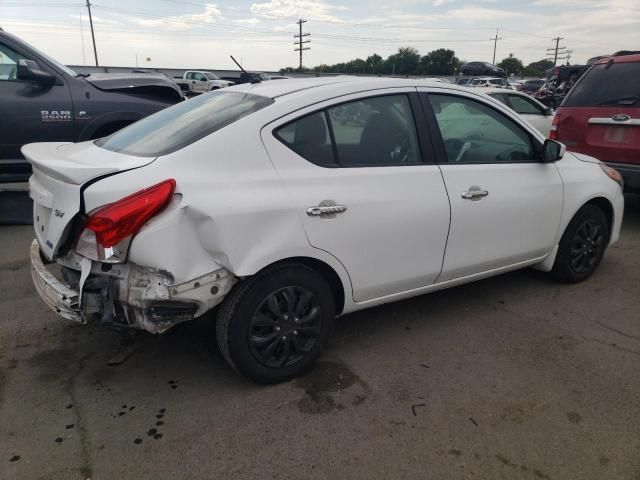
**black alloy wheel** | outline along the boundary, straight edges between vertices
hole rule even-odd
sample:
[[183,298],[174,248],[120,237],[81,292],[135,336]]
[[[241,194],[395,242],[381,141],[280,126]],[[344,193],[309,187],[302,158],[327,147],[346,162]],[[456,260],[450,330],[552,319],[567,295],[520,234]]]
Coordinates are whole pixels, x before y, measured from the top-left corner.
[[279,368],[285,366],[290,366],[301,361],[313,348],[317,341],[320,334],[319,324],[321,316],[321,308],[312,292],[299,286],[287,286],[271,293],[262,301],[252,316],[248,333],[248,340],[251,352],[256,360],[266,367]]
[[602,226],[592,219],[588,219],[581,224],[576,230],[572,240],[570,254],[571,257],[570,264],[572,268],[576,273],[581,274],[585,273],[593,269],[602,256],[605,243],[605,235],[602,229]]
[[555,262],[551,273],[557,280],[567,283],[575,283],[585,280],[596,270],[602,259],[609,240],[610,224],[603,210],[595,204],[587,204],[580,209],[569,223],[559,243]]
[[282,382],[301,374],[315,362],[325,347],[333,327],[336,305],[333,291],[325,277],[315,270],[303,264],[293,263],[284,263],[269,268],[255,275],[238,282],[224,300],[219,309],[216,327],[216,338],[220,351],[227,362],[240,373],[259,383],[269,384]]

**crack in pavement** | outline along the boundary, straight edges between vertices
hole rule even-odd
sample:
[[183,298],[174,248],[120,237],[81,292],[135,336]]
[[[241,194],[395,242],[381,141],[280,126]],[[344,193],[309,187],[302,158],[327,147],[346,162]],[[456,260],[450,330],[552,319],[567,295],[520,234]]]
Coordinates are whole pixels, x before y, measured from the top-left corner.
[[75,372],[66,379],[65,387],[71,399],[72,405],[71,409],[73,414],[79,437],[81,462],[80,471],[84,478],[88,479],[92,477],[91,461],[90,454],[90,447],[88,437],[88,432],[85,425],[78,397],[75,391],[75,386],[76,380],[84,369],[86,360],[93,356],[94,352],[90,352],[81,357],[77,363],[77,368]]
[[627,338],[640,341],[640,337],[629,334],[626,333],[620,330],[610,326],[598,320],[594,320],[595,323],[603,327]]

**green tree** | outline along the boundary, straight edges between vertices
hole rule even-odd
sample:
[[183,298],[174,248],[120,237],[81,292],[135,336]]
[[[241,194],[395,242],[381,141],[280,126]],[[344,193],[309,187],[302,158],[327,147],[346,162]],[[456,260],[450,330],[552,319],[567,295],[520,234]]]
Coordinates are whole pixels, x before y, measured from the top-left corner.
[[545,75],[545,71],[553,67],[553,62],[547,59],[543,59],[538,61],[531,63],[525,67],[524,72],[524,76],[532,76],[541,77]]
[[421,58],[420,65],[420,73],[427,75],[452,75],[454,70],[455,69],[459,68],[459,60],[455,55],[455,51],[448,49],[438,49],[430,52]]
[[366,58],[367,68],[367,73],[371,73],[380,74],[384,73],[385,64],[384,60],[381,56],[377,54],[373,54]]
[[504,59],[496,65],[499,67],[504,69],[507,75],[514,74],[521,74],[524,70],[524,66],[521,60],[517,58],[511,53],[508,58]]
[[397,75],[404,75],[417,74],[421,58],[420,54],[417,49],[410,47],[403,47],[399,49],[397,53],[389,56],[386,61],[386,73],[394,73]]

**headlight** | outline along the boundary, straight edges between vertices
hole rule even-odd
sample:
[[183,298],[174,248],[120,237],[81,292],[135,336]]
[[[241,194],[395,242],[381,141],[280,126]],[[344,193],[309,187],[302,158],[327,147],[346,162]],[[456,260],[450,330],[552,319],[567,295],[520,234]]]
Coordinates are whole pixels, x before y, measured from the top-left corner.
[[624,184],[622,175],[615,169],[603,163],[599,163],[602,170],[606,175],[617,183],[620,187],[622,190]]

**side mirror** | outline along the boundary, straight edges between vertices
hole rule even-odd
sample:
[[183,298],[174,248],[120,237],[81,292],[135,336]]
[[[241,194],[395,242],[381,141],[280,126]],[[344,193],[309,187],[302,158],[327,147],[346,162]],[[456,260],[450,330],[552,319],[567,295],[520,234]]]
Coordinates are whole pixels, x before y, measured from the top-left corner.
[[17,66],[17,79],[31,81],[38,83],[45,86],[52,86],[56,81],[56,77],[48,72],[41,70],[36,61],[24,59],[19,59]]
[[544,112],[544,115],[547,116],[553,116],[554,112],[553,108],[549,107],[547,107]]
[[542,153],[542,159],[541,159],[543,163],[551,163],[560,160],[564,155],[566,151],[565,145],[550,139],[546,139],[543,146]]

